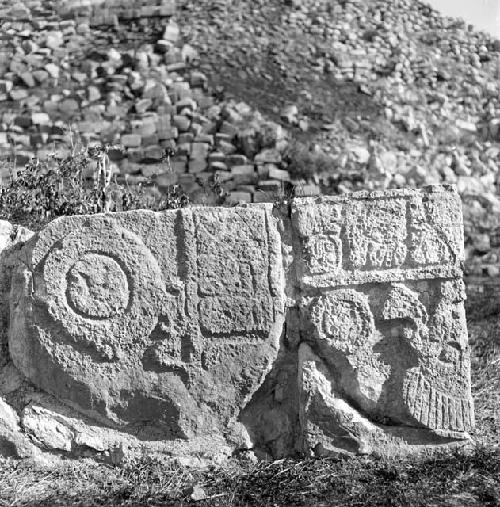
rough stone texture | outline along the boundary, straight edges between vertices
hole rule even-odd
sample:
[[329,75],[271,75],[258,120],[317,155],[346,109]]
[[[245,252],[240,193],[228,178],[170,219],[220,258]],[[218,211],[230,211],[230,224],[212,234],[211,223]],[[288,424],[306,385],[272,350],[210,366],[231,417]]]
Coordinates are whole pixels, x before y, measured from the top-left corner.
[[8,457],[25,458],[37,456],[37,449],[30,441],[28,437],[21,433],[19,416],[12,407],[11,407],[0,397],[0,456]]
[[301,254],[297,263],[298,282],[301,287],[300,306],[301,344],[299,352],[299,388],[301,392],[300,417],[305,449],[313,449],[320,444],[322,449],[353,451],[390,437],[397,446],[415,442],[415,436],[422,443],[461,438],[474,426],[474,418],[470,387],[470,362],[464,306],[465,290],[461,277],[463,246],[460,202],[455,193],[446,187],[430,187],[422,192],[402,191],[356,194],[354,198],[320,198],[315,201],[298,199],[293,203],[292,220]]
[[4,220],[0,220],[0,318],[0,368],[4,366],[8,361],[7,336],[9,307],[10,285],[13,267],[18,264],[17,252],[22,244],[34,234],[26,228],[12,224]]
[[[154,441],[189,440],[205,436],[207,448],[214,446],[222,435],[230,442],[245,446],[247,435],[236,421],[239,412],[262,382],[276,356],[284,317],[283,278],[280,260],[280,243],[271,206],[234,209],[198,209],[156,213],[145,211],[90,217],[71,217],[55,220],[25,246],[27,264],[19,266],[14,276],[11,311],[10,353],[17,368],[39,388],[100,423],[133,435],[139,440]],[[71,431],[58,431],[55,442],[41,412],[24,416],[29,428],[36,430],[45,444],[64,451],[70,451]]]
[[295,199],[289,206],[251,205],[232,208],[194,208],[158,213],[143,211],[57,219],[23,245],[11,282],[9,350],[13,364],[32,385],[29,389],[19,387],[22,381],[0,381],[16,409],[23,433],[40,448],[67,455],[91,454],[116,462],[128,453],[156,452],[218,459],[236,450],[249,448],[277,458],[299,451],[307,454],[358,453],[401,454],[452,446],[467,441],[474,424],[461,266],[463,259],[463,236],[460,200],[451,187],[429,187],[423,190],[359,193],[337,198]]

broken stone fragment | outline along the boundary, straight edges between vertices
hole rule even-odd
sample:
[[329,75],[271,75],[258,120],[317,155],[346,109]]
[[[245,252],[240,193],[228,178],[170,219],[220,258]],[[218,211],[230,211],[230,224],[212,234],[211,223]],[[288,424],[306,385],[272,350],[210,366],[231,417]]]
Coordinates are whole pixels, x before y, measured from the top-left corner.
[[122,135],[120,139],[122,145],[127,148],[136,148],[141,146],[142,142],[141,136],[137,134],[125,134],[127,135]]
[[190,119],[186,116],[182,115],[175,115],[172,120],[174,125],[180,132],[184,132],[189,130],[191,123]]
[[30,88],[34,87],[36,84],[32,73],[28,71],[24,72],[22,72],[19,76],[22,81],[24,85]]
[[[14,225],[9,222],[4,220],[0,220],[0,242],[1,264],[2,268],[0,272],[0,316],[1,322],[8,322],[8,309],[6,305],[9,299],[9,295],[11,287],[11,279],[13,266],[19,264],[19,259],[17,256],[18,244],[22,244],[34,234],[26,228],[20,226]],[[9,362],[9,356],[7,350],[7,329],[3,326],[0,330],[0,369]]]
[[293,105],[289,105],[284,108],[282,110],[280,115],[282,120],[283,120],[290,125],[298,125],[298,108],[294,103]]
[[210,146],[206,143],[200,143],[196,142],[198,143],[192,143],[191,147],[190,156],[191,159],[201,160],[206,161],[209,152]]
[[33,113],[32,116],[31,120],[34,125],[48,125],[50,122],[50,118],[48,114],[43,112],[39,112],[37,113]]
[[180,30],[177,24],[172,20],[166,25],[163,35],[163,39],[172,43],[176,43],[179,39],[180,35]]
[[33,70],[32,74],[36,81],[40,84],[44,83],[48,80],[49,76],[48,72],[44,70],[38,69],[40,70]]
[[[186,446],[200,438],[213,439],[217,434],[235,443],[247,438],[236,423],[238,414],[262,382],[276,356],[284,317],[280,244],[271,206],[236,210],[218,208],[155,213],[144,211],[85,217],[71,217],[55,220],[26,246],[27,265],[17,268],[12,295],[10,354],[16,366],[39,388],[97,421],[146,440],[184,441]],[[49,421],[30,412],[26,422],[50,448],[68,451],[70,435],[60,431],[55,442]],[[31,294],[32,282],[38,288]]]
[[238,191],[230,191],[227,197],[227,201],[230,203],[251,203],[252,201],[252,194],[248,192]]
[[38,455],[38,450],[22,432],[21,430],[19,417],[12,407],[10,407],[0,396],[0,456],[4,457],[19,458],[29,458]]

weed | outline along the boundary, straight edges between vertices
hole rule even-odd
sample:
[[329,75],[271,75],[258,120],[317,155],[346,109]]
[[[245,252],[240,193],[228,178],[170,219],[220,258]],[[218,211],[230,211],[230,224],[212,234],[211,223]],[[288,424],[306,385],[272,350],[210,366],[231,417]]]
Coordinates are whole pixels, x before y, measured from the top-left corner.
[[331,172],[334,167],[335,161],[325,153],[313,151],[311,147],[299,142],[290,143],[287,149],[283,155],[283,159],[287,164],[287,168],[291,177],[295,179],[302,179],[309,180],[317,175]]
[[469,453],[459,452],[445,456],[432,458],[392,459],[354,458],[347,460],[331,458],[296,460],[287,459],[253,464],[246,461],[233,459],[223,466],[203,471],[190,470],[175,464],[148,458],[141,459],[120,468],[91,462],[65,463],[51,468],[0,459],[0,505],[80,506],[193,505],[191,493],[196,485],[206,496],[196,503],[202,506],[346,506],[419,506],[500,505],[500,457],[497,453],[478,447]]
[[[189,200],[179,186],[174,185],[161,192],[153,186],[147,188],[142,185],[129,186],[127,182],[123,185],[117,182],[108,156],[109,146],[99,146],[83,148],[78,150],[72,144],[72,155],[62,158],[53,153],[44,160],[34,158],[16,174],[11,167],[10,182],[0,189],[0,217],[36,229],[58,216],[76,215],[144,209],[161,210],[188,206]],[[171,152],[166,152],[164,161],[169,168]]]

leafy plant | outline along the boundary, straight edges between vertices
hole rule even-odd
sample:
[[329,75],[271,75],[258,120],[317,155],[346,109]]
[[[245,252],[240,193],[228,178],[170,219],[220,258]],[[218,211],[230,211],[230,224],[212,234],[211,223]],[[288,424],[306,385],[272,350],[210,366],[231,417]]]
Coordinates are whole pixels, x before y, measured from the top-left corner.
[[[156,211],[187,206],[190,200],[176,184],[161,192],[153,186],[121,184],[117,182],[108,156],[109,146],[98,146],[72,151],[72,155],[62,158],[53,153],[44,160],[34,158],[16,174],[12,167],[10,171],[10,182],[5,186],[0,188],[0,217],[36,229],[58,216],[90,214],[105,212],[125,211],[135,209],[150,209]],[[166,152],[164,161],[169,168],[171,152]],[[86,178],[90,173],[92,178]]]
[[314,175],[331,172],[334,166],[334,160],[325,153],[312,151],[307,145],[299,142],[289,143],[289,145],[282,157],[287,164],[287,168],[291,177],[298,179],[311,179]]

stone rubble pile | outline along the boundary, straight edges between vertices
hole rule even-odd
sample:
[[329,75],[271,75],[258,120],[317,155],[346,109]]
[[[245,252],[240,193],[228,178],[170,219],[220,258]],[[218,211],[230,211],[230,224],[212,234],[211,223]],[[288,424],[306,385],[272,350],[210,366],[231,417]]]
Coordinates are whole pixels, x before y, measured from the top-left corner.
[[[199,53],[191,46],[183,42],[179,26],[171,17],[173,2],[164,2],[151,16],[160,17],[161,32],[145,45],[140,25],[136,27],[140,43],[137,47],[125,49],[123,42],[129,42],[130,28],[120,23],[128,18],[128,11],[118,11],[112,19],[99,13],[114,12],[115,6],[94,8],[80,7],[74,3],[64,6],[73,19],[59,19],[52,2],[37,2],[4,10],[4,38],[0,86],[1,93],[0,154],[15,159],[17,165],[22,166],[33,156],[44,157],[55,149],[61,154],[69,154],[77,140],[88,146],[103,142],[116,146],[109,153],[118,181],[147,184],[152,181],[160,188],[178,183],[190,195],[201,192],[214,177],[223,184],[227,201],[246,202],[269,201],[291,178],[280,166],[281,153],[287,146],[286,133],[281,126],[266,119],[243,102],[216,102],[207,89],[207,76],[195,68]],[[176,151],[169,168],[165,163],[165,151],[168,147]],[[8,178],[11,170],[5,165],[2,176]],[[136,16],[144,16],[142,9],[136,12]],[[152,29],[149,17],[147,27]]]

